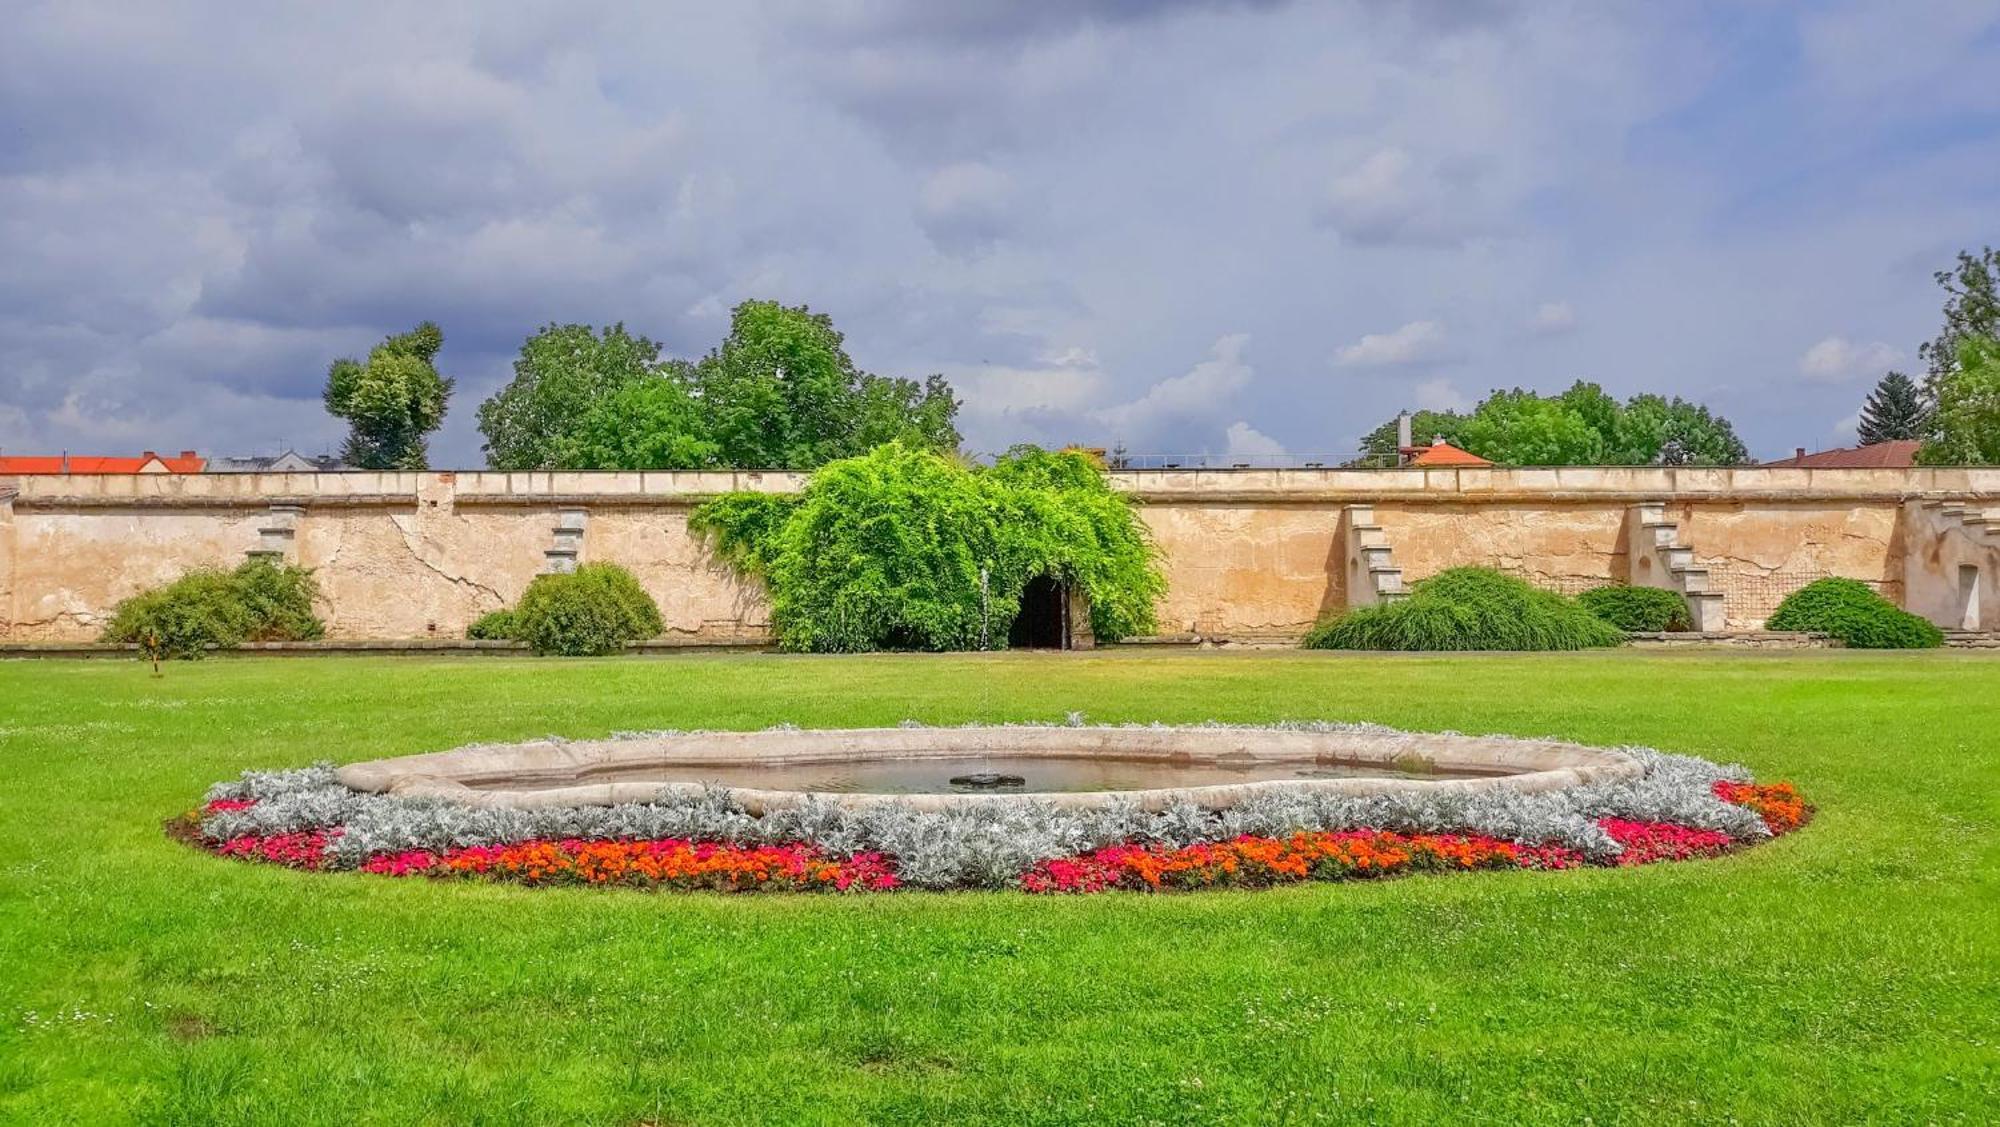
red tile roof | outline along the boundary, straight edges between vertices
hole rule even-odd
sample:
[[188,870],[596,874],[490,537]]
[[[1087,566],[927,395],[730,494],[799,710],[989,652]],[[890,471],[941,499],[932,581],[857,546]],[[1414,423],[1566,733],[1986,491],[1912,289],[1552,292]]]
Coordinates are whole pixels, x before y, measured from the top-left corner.
[[183,451],[177,456],[160,456],[150,450],[137,457],[81,455],[19,456],[0,455],[0,474],[10,475],[33,474],[135,474],[143,472],[197,473],[205,471],[206,460],[192,451]]
[[1413,466],[1434,467],[1471,467],[1492,466],[1492,462],[1471,453],[1441,439],[1428,447],[1420,449],[1408,464]]
[[1908,468],[1915,464],[1915,455],[1922,442],[1918,440],[1895,440],[1851,448],[1842,448],[1807,454],[1801,447],[1792,458],[1763,463],[1767,467],[1832,468]]

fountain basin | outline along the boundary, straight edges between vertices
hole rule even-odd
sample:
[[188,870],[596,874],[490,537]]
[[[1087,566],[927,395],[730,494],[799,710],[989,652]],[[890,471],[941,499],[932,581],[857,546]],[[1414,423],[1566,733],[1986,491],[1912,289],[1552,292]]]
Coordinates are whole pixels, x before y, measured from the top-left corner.
[[[1543,790],[1634,778],[1643,773],[1638,761],[1617,751],[1557,741],[1406,732],[1366,726],[1325,728],[988,726],[681,733],[583,741],[545,740],[459,749],[350,764],[336,772],[340,783],[361,792],[442,798],[469,805],[502,807],[607,806],[696,793],[719,784],[753,816],[816,799],[853,807],[894,801],[923,811],[1020,802],[1086,809],[1130,802],[1153,812],[1184,801],[1214,811],[1271,790],[1363,795],[1421,788]],[[952,780],[981,775],[1020,776],[1020,786],[953,785]]]

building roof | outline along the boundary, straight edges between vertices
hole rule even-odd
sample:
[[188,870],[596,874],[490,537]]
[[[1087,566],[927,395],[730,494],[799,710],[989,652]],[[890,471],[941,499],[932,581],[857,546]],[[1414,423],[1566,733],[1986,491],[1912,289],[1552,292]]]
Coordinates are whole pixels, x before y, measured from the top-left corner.
[[0,474],[14,475],[29,474],[127,474],[150,473],[201,473],[207,462],[191,450],[183,450],[176,456],[162,456],[152,451],[145,451],[139,457],[85,455],[13,456],[0,455]]
[[1491,461],[1477,456],[1438,437],[1430,447],[1415,448],[1416,454],[1408,460],[1408,465],[1426,467],[1481,467],[1494,465]]
[[1809,453],[1799,447],[1791,458],[1763,463],[1767,467],[1832,468],[1907,468],[1915,465],[1915,456],[1921,444],[1920,440],[1895,440],[1874,444]]
[[290,448],[279,455],[225,456],[209,460],[208,472],[258,473],[263,472],[335,472],[353,469],[337,456],[329,454],[305,455]]

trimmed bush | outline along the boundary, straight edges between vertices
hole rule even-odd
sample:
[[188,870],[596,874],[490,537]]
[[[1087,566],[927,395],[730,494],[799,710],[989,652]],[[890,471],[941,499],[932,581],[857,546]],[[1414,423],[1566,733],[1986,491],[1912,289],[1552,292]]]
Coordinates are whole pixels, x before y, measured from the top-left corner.
[[516,612],[509,609],[501,609],[484,614],[467,628],[466,637],[470,640],[511,640],[517,637],[519,629]]
[[1628,632],[1690,631],[1693,627],[1685,597],[1677,592],[1656,588],[1621,585],[1609,585],[1582,592],[1577,601],[1587,611],[1620,630]]
[[1924,618],[1902,610],[1859,581],[1841,578],[1828,578],[1815,581],[1789,595],[1766,622],[1767,630],[1823,632],[1854,648],[1930,648],[1942,645],[1942,631]]
[[212,568],[194,569],[173,582],[121,601],[101,636],[103,641],[139,644],[149,655],[167,658],[198,659],[209,649],[236,646],[248,641],[290,641],[318,639],[324,635],[324,625],[312,611],[320,592],[309,568],[252,558],[230,572]]
[[514,637],[529,643],[535,653],[570,656],[597,656],[618,652],[626,642],[655,637],[663,631],[663,621],[657,607],[630,572],[614,564],[596,563],[581,565],[572,573],[539,575],[531,583],[514,611]]
[[1318,624],[1301,643],[1307,648],[1424,651],[1504,650],[1519,651],[1569,650],[1620,645],[1624,639],[1621,631],[1561,595],[1537,589],[1517,578],[1486,568],[1452,568],[1416,584],[1406,599],[1352,610]]

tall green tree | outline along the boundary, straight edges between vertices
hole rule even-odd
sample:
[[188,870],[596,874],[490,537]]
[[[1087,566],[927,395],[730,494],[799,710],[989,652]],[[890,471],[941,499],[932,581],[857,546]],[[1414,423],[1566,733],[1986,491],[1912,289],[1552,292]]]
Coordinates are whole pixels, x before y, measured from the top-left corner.
[[1900,372],[1890,371],[1879,381],[1864,403],[1860,413],[1857,433],[1860,443],[1871,444],[1897,440],[1924,438],[1930,414],[1922,391],[1910,377]]
[[427,320],[408,333],[390,336],[371,350],[365,362],[343,357],[331,364],[323,397],[328,412],[349,422],[349,434],[343,446],[343,460],[359,468],[381,470],[411,470],[427,468],[427,436],[441,425],[454,382],[439,374],[433,362],[444,341],[440,327]]
[[694,398],[681,371],[671,370],[626,384],[598,400],[573,429],[572,442],[562,459],[563,467],[606,470],[705,469],[720,466],[720,448],[709,435],[699,401]]
[[865,373],[854,366],[828,316],[767,301],[748,301],[735,308],[729,336],[699,363],[660,359],[661,345],[616,325],[600,332],[584,325],[550,325],[525,342],[512,381],[479,408],[489,464],[498,469],[670,469],[731,468],[807,470],[894,440],[914,449],[950,451],[961,442],[954,421],[959,404],[940,375],[921,383]]
[[1584,465],[1605,463],[1609,452],[1606,436],[1560,396],[1549,398],[1521,389],[1495,392],[1478,406],[1462,432],[1464,448],[1494,462],[1518,465]]
[[844,339],[827,315],[770,301],[745,301],[733,310],[730,332],[723,342],[695,367],[694,381],[710,430],[724,464],[744,468],[809,470],[836,459],[854,456],[883,443],[897,440],[914,449],[951,450],[961,441],[954,425],[958,402],[940,376],[919,385],[913,381],[872,375],[859,370],[844,349]]
[[[1436,435],[1494,462],[1521,465],[1730,465],[1748,462],[1748,452],[1728,420],[1693,402],[1651,394],[1636,395],[1621,404],[1594,383],[1579,381],[1558,395],[1546,397],[1524,389],[1496,390],[1468,413],[1418,412],[1413,419],[1413,440],[1424,446]],[[1395,452],[1396,423],[1390,419],[1364,438],[1364,464],[1382,464],[1382,456]]]
[[2000,339],[2000,251],[1986,246],[1977,254],[1961,250],[1952,269],[1937,271],[1933,278],[1946,292],[1942,326],[1937,337],[1919,346],[1919,354],[1928,364],[1926,390],[1933,402],[1939,398],[1941,379],[1954,369],[1958,360],[1960,342],[1969,337]]
[[1917,462],[1927,465],[2000,465],[2000,341],[1984,336],[1968,336],[1959,340],[1953,369],[1940,377],[1933,434],[1918,451]]
[[621,322],[601,331],[582,324],[548,325],[526,340],[514,365],[514,379],[479,406],[478,417],[490,467],[506,471],[595,468],[581,463],[579,430],[608,397],[630,384],[661,375],[660,345],[645,337],[628,333]]
[[1749,452],[1729,421],[1704,406],[1676,397],[1668,399],[1653,393],[1632,396],[1622,407],[1613,421],[1613,464],[1636,465],[1737,465],[1749,462]]

